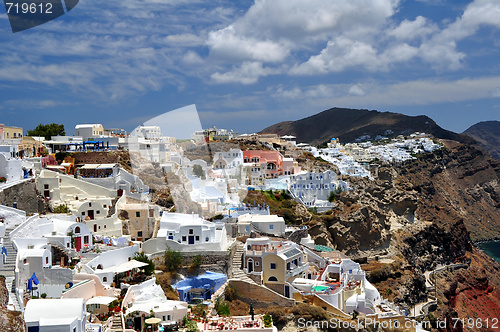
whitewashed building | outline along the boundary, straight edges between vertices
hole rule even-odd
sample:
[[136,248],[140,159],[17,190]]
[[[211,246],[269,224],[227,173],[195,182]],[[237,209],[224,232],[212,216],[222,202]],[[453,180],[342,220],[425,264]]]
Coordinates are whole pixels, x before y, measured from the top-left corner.
[[28,301],[24,313],[24,319],[28,332],[85,332],[86,322],[86,315],[85,300],[82,298],[74,299],[33,299]]
[[130,286],[127,291],[122,303],[122,308],[127,317],[133,316],[136,319],[129,318],[128,326],[138,324],[135,327],[140,329],[144,324],[144,318],[139,322],[135,321],[140,317],[143,317],[143,314],[148,315],[152,312],[154,316],[159,319],[162,325],[176,323],[180,323],[185,315],[187,314],[188,306],[187,302],[168,300],[160,285],[156,284],[156,279],[153,278],[140,284]]
[[346,191],[348,187],[344,181],[338,179],[337,174],[333,171],[330,170],[320,173],[311,172],[298,174],[290,177],[289,188],[290,191],[298,201],[309,207],[328,205],[328,198],[331,192],[338,194],[343,191]]
[[146,241],[143,246],[143,250],[148,254],[163,251],[168,247],[173,250],[185,252],[205,250],[212,251],[224,251],[228,249],[229,244],[224,223],[215,223],[207,221],[195,214],[168,213],[164,213],[160,222],[160,227],[157,234],[157,238]]
[[276,215],[272,215],[256,214],[247,213],[238,217],[238,222],[237,222],[239,234],[249,235],[251,232],[256,231],[261,232],[266,234],[279,235],[284,235],[286,226],[285,223],[284,218]]

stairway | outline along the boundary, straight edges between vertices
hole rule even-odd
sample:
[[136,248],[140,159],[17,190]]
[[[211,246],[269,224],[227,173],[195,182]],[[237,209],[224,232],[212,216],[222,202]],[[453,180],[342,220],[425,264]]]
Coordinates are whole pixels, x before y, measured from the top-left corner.
[[[3,244],[7,251],[5,262],[0,270],[0,275],[5,276],[5,280],[6,286],[9,292],[9,304],[8,308],[17,311],[22,311],[20,304],[16,295],[15,282],[15,267],[17,256],[17,252],[10,238],[10,233],[14,228],[10,228],[5,230],[5,235],[3,239]],[[4,257],[1,254],[0,259]]]
[[236,279],[248,282],[248,283],[256,284],[253,280],[246,275],[242,269],[242,259],[244,251],[244,245],[241,241],[236,241],[236,248],[235,253],[232,259],[232,279]]
[[112,325],[111,327],[111,331],[123,331],[122,321],[121,319],[121,315],[122,314],[114,312],[116,313],[113,313],[113,317],[109,319],[113,319]]

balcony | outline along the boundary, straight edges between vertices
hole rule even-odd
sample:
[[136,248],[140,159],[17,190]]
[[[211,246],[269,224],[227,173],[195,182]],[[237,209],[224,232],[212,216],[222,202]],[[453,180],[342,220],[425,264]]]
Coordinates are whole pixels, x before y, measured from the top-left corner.
[[297,266],[293,265],[290,269],[286,271],[286,278],[288,278],[299,274],[304,272],[309,268],[309,264],[308,263],[304,263],[301,265]]

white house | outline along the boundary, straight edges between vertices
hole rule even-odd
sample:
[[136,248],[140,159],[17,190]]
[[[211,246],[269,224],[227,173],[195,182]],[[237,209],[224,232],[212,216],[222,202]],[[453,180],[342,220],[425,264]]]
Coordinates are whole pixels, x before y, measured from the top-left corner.
[[277,235],[283,235],[285,232],[285,227],[286,229],[284,218],[276,215],[272,215],[254,214],[247,213],[238,217],[238,233],[248,235],[253,231],[257,231],[268,234]]
[[85,300],[82,298],[76,298],[74,299],[33,299],[28,301],[24,313],[24,319],[28,332],[85,332],[86,320],[86,315]]
[[115,163],[116,164],[86,164],[76,170],[78,179],[104,187],[111,190],[121,191],[125,192],[128,196],[143,200],[149,200],[149,187],[143,183],[139,177],[130,173]]
[[111,283],[118,280],[117,276],[121,275],[123,276],[130,275],[131,272],[147,265],[147,263],[143,263],[132,259],[139,248],[135,245],[133,246],[129,246],[113,250],[104,252],[82,266],[82,273],[94,274],[98,276],[102,284],[109,287]]
[[144,251],[149,254],[152,253],[162,251],[169,247],[173,250],[186,252],[203,250],[216,251],[225,251],[229,245],[225,228],[223,223],[215,223],[204,220],[195,214],[163,213],[156,239],[151,239],[145,242],[143,246]]
[[299,201],[307,206],[319,206],[328,205],[328,200],[330,193],[340,194],[340,192],[347,190],[347,184],[343,181],[338,179],[337,175],[334,171],[329,170],[319,173],[311,172],[290,176],[289,189],[290,191]]
[[88,138],[97,137],[104,135],[104,129],[102,125],[103,124],[79,124],[75,126],[75,136],[78,136],[83,137],[84,140],[88,140]]
[[167,300],[167,299],[160,285],[156,284],[156,279],[153,278],[140,284],[130,286],[124,298],[123,299],[122,306],[124,313],[128,316],[133,313],[136,313],[135,319],[130,319],[129,325],[137,324],[136,329],[140,329],[144,323],[144,318],[139,322],[135,320],[144,314],[148,315],[152,312],[155,317],[160,319],[162,324],[180,323],[185,315],[187,314],[188,305],[186,302],[180,301]]
[[[47,170],[43,170],[36,179],[37,189],[45,197],[50,200],[50,204],[55,207],[62,204],[66,204],[70,211],[76,215],[81,221],[85,222],[94,233],[102,235],[115,235],[120,236],[122,233],[122,223],[118,218],[116,212],[108,216],[110,210],[118,194],[116,190],[112,190],[98,185],[77,179],[71,176]],[[125,199],[124,195],[119,199]]]
[[16,158],[12,157],[14,150],[13,146],[9,145],[0,145],[0,177],[5,177],[7,182],[14,181],[22,179],[24,174],[23,172],[21,159]]
[[241,149],[231,149],[226,152],[215,152],[213,156],[213,166],[212,164],[213,169],[222,169],[238,167],[243,165],[243,153]]
[[93,242],[92,233],[85,223],[77,222],[77,217],[73,215],[63,214],[50,214],[43,217],[35,216],[28,219],[22,224],[10,233],[11,239],[35,237],[46,238],[50,244],[64,249],[68,252],[72,249],[79,251],[83,248],[92,248]]

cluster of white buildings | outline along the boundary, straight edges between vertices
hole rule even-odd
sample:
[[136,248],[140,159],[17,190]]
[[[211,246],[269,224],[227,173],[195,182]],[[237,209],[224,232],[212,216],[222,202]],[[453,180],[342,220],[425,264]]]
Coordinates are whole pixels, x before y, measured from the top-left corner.
[[[241,139],[260,139],[270,150],[243,150],[234,148],[214,153],[209,161],[188,159],[173,137],[163,136],[159,126],[138,126],[129,136],[122,130],[106,129],[100,124],[80,124],[75,127],[75,136],[59,136],[46,140],[35,140],[51,152],[97,150],[102,152],[122,148],[131,152],[133,173],[128,172],[118,163],[91,163],[76,165],[71,156],[58,165],[53,156],[19,158],[18,142],[25,138],[14,129],[7,132],[16,140],[0,146],[0,175],[8,185],[34,175],[37,190],[52,208],[62,209],[65,213],[27,216],[22,211],[0,206],[0,235],[3,239],[7,229],[16,254],[11,306],[24,311],[28,331],[83,331],[87,328],[109,330],[111,323],[95,324],[92,317],[109,314],[123,289],[127,289],[120,308],[125,315],[120,323],[142,328],[145,316],[152,314],[166,327],[178,323],[187,313],[187,302],[167,300],[163,291],[153,278],[133,286],[127,285],[147,264],[134,259],[140,251],[153,258],[161,255],[167,248],[184,253],[227,253],[235,241],[235,236],[249,236],[244,246],[243,269],[252,279],[285,297],[319,306],[340,315],[348,315],[355,310],[369,315],[376,314],[382,302],[380,294],[367,280],[359,265],[338,253],[319,252],[310,237],[302,239],[301,245],[282,239],[290,230],[282,217],[270,214],[268,207],[257,201],[250,207],[241,203],[247,190],[287,190],[295,200],[309,208],[332,208],[332,197],[349,190],[349,185],[342,180],[342,175],[374,177],[370,164],[375,159],[396,163],[412,158],[412,154],[433,150],[441,147],[422,134],[393,140],[387,144],[361,143],[341,145],[335,138],[323,149],[304,147],[314,155],[338,166],[340,175],[333,171],[317,172],[303,172],[294,159],[285,157],[272,146],[277,142],[293,149],[298,147],[293,136],[281,137],[274,135],[246,135]],[[137,175],[145,164],[157,166],[165,173],[174,172],[188,195],[183,197],[200,205],[202,213],[173,213],[151,202],[150,189]],[[193,134],[193,139],[208,142],[236,138],[232,131],[213,128]],[[6,244],[2,243],[2,268],[6,261]],[[212,222],[204,218],[222,214],[222,220]],[[51,300],[30,299],[42,294]],[[253,237],[256,232],[265,237]],[[41,150],[33,145],[33,152]]]
[[312,153],[315,157],[319,157],[337,166],[341,175],[366,177],[373,179],[376,174],[376,163],[380,161],[390,163],[400,163],[408,160],[415,159],[415,155],[436,150],[442,148],[442,145],[436,142],[427,135],[420,133],[414,133],[407,137],[402,136],[392,139],[381,137],[374,141],[370,141],[358,143],[353,143],[341,144],[338,139],[334,138],[328,143],[326,148],[317,148],[302,144],[297,145],[301,148]]

